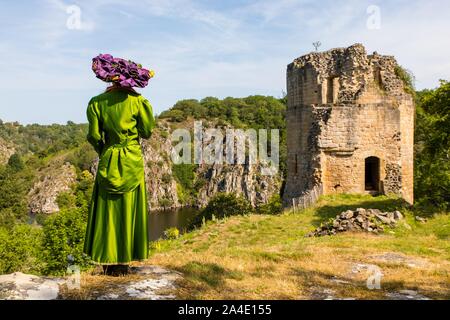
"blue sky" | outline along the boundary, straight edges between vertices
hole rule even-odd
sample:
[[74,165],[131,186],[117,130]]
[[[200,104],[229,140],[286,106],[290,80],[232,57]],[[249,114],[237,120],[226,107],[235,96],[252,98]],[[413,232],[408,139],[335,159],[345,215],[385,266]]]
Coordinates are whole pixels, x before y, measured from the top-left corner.
[[[450,79],[450,1],[364,1],[359,0],[311,1],[307,0],[217,1],[167,0],[130,1],[120,0],[40,0],[18,1],[0,0],[0,96],[0,119],[25,123],[63,123],[67,121],[84,122],[86,105],[90,98],[104,90],[106,84],[95,78],[91,70],[91,58],[100,53],[110,53],[116,56],[134,60],[155,71],[156,75],[147,88],[140,90],[151,102],[157,114],[170,107],[179,99],[215,96],[222,98],[229,96],[240,97],[255,94],[280,96],[285,87],[285,66],[295,58],[313,50],[312,42],[319,40],[322,44],[320,50],[347,46],[359,42],[365,45],[368,52],[395,55],[400,64],[413,71],[417,80],[416,85],[419,89],[437,87],[439,79]],[[76,29],[67,27],[67,22],[73,15],[67,12],[67,8],[74,5],[80,8],[81,23]],[[367,22],[374,17],[371,8],[374,4],[379,10],[378,28],[367,28]]]

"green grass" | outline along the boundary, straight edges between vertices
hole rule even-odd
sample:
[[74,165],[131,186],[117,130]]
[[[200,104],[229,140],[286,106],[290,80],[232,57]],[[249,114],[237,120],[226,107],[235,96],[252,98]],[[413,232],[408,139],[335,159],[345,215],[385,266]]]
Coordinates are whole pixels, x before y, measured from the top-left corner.
[[[287,211],[279,215],[250,215],[229,217],[221,220],[211,221],[202,227],[171,240],[160,240],[151,244],[151,257],[144,264],[158,265],[181,272],[183,276],[176,293],[178,298],[193,299],[314,299],[321,290],[332,289],[335,297],[351,297],[359,299],[386,299],[386,294],[405,289],[417,290],[421,294],[434,299],[450,299],[450,240],[450,217],[448,213],[439,213],[410,208],[399,199],[384,196],[374,197],[367,195],[339,195],[322,197],[314,207],[297,212]],[[316,237],[304,237],[309,232],[344,210],[360,208],[377,208],[384,211],[400,210],[406,218],[394,228],[387,228],[383,234],[377,235],[365,233],[342,233],[334,236]],[[351,271],[356,263],[375,264],[382,268],[383,276],[380,290],[369,290],[365,284],[369,274],[362,272],[354,275]],[[425,263],[416,268],[402,263],[377,261],[373,256],[387,252],[397,254]],[[88,276],[91,287],[98,287],[104,278]],[[415,222],[415,215],[428,216],[428,223]],[[334,277],[347,283],[332,282]]]
[[[177,239],[159,241],[159,250],[153,250],[149,263],[162,265],[182,272],[185,276],[181,284],[180,295],[185,298],[201,299],[256,298],[285,298],[290,299],[311,298],[311,288],[320,287],[332,288],[338,296],[346,297],[350,296],[363,299],[384,298],[387,292],[405,289],[415,289],[433,298],[450,297],[449,287],[450,231],[449,213],[431,213],[409,208],[401,199],[384,196],[373,197],[368,195],[337,195],[322,197],[315,206],[298,212],[287,211],[280,215],[258,215],[238,216],[212,222]],[[338,235],[315,238],[304,237],[307,233],[344,210],[360,208],[377,208],[384,211],[400,210],[406,218],[396,228],[388,228],[380,235],[361,233],[343,233]],[[413,269],[405,265],[378,262],[384,273],[383,290],[368,290],[365,285],[365,278],[349,277],[349,271],[353,263],[374,263],[370,256],[387,252],[399,253],[414,259],[425,259],[429,265],[423,269]],[[335,284],[329,281],[333,276],[348,281],[350,285]],[[414,220],[415,215],[428,216],[428,222],[424,224]]]

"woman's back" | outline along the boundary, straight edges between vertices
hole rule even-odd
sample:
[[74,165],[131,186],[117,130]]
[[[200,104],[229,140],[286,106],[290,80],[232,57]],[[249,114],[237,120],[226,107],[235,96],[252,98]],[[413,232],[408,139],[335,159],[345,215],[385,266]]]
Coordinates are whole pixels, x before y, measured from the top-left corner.
[[154,120],[151,106],[147,99],[132,90],[117,88],[105,92],[91,99],[87,112],[88,118],[91,125],[88,139],[100,154],[105,148],[128,141],[138,141],[138,137],[149,138],[154,125]]
[[139,185],[144,173],[142,153],[138,137],[149,138],[155,123],[150,103],[139,94],[127,89],[118,88],[110,90],[91,99],[87,111],[87,115],[90,123],[88,136],[88,140],[94,147],[99,155],[99,161],[97,179],[103,189],[111,193],[127,193]]

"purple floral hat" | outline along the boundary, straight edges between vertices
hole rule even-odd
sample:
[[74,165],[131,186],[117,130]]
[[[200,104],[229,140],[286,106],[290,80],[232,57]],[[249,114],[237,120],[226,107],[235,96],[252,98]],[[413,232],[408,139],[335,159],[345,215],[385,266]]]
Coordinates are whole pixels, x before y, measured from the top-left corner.
[[141,64],[136,64],[135,62],[119,58],[115,58],[109,54],[101,54],[94,58],[93,57],[92,68],[96,76],[96,77],[106,82],[113,82],[118,84],[123,87],[138,87],[143,88],[147,86],[149,81],[154,75],[154,71],[143,68]]

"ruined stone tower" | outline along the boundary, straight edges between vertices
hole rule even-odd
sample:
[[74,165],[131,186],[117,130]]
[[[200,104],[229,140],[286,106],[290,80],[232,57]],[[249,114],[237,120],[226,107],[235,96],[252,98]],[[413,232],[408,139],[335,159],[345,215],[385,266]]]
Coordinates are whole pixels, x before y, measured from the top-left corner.
[[316,201],[321,194],[346,193],[372,193],[395,194],[413,203],[413,145],[414,123],[414,103],[411,95],[406,92],[404,84],[398,75],[399,67],[394,58],[377,54],[367,55],[364,46],[356,44],[350,47],[334,49],[326,52],[314,52],[295,59],[287,68],[287,89],[288,97],[287,120],[287,147],[288,153],[287,178],[283,201],[286,206],[306,207]]

